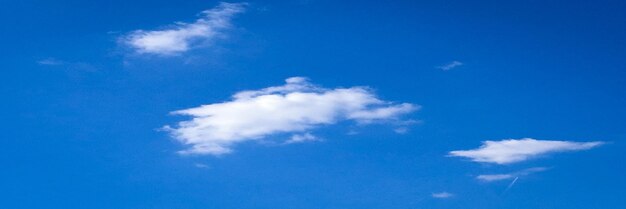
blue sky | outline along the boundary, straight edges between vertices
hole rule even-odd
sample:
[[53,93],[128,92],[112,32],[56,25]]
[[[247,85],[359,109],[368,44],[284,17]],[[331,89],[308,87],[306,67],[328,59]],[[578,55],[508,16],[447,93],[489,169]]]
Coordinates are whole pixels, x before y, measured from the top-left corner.
[[4,168],[0,174],[0,208],[92,208],[145,209],[199,208],[317,208],[625,208],[626,112],[626,3],[619,1],[570,2],[560,1],[456,1],[434,2],[400,1],[388,3],[361,1],[256,1],[221,3],[216,1],[46,1],[27,0],[6,2],[0,7],[2,55],[0,59],[3,130],[0,134],[0,162]]

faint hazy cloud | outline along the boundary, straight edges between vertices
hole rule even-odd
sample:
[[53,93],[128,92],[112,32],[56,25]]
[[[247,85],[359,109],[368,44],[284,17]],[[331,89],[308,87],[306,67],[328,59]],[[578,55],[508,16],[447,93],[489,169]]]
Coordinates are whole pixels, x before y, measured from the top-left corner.
[[497,181],[518,178],[524,176],[530,175],[530,174],[539,172],[547,170],[549,168],[543,167],[532,167],[534,168],[529,168],[524,170],[510,173],[498,174],[488,174],[480,175],[476,176],[476,179],[487,182]]
[[450,70],[457,67],[462,66],[463,64],[462,62],[458,61],[456,61],[456,60],[441,66],[437,66],[436,68],[440,69],[445,71]]
[[47,66],[53,68],[58,68],[63,69],[74,72],[96,72],[98,71],[98,67],[97,67],[93,64],[85,62],[80,62],[66,61],[55,58],[45,58],[47,59],[42,59],[37,61],[37,64],[44,66]]
[[202,163],[194,163],[194,166],[198,168],[206,169],[210,168],[210,166],[206,164]]
[[47,59],[38,60],[37,63],[41,65],[60,65],[64,64],[64,62],[56,59],[54,58],[45,58]]
[[284,143],[287,144],[300,143],[307,142],[317,141],[321,140],[317,137],[309,133],[305,133],[303,134],[295,134],[288,140]]
[[434,198],[442,199],[449,198],[454,196],[454,194],[447,192],[439,192],[437,193],[433,193],[430,195]]

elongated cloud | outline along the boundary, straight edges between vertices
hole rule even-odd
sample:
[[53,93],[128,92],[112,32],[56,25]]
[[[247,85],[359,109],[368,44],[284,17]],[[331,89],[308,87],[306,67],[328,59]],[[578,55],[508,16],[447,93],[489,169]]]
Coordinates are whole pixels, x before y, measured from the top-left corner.
[[438,193],[433,193],[430,195],[434,198],[443,199],[449,198],[454,196],[454,194],[447,192],[440,192]]
[[289,134],[293,135],[287,144],[297,142],[312,141],[316,139],[309,131],[323,125],[329,125],[348,120],[364,124],[375,122],[384,122],[397,121],[400,116],[416,110],[418,106],[407,103],[396,104],[378,99],[368,88],[362,87],[327,89],[309,83],[305,77],[293,77],[286,79],[286,85],[270,87],[258,90],[244,91],[234,94],[232,100],[173,112],[173,114],[192,116],[191,120],[179,122],[176,127],[166,127],[174,138],[191,147],[181,153],[220,155],[231,152],[233,144],[254,140],[258,140],[274,134]]
[[137,53],[144,54],[173,55],[187,51],[195,47],[206,46],[208,42],[212,40],[225,30],[231,27],[231,20],[234,15],[244,11],[245,3],[226,3],[222,2],[215,8],[203,11],[201,18],[192,23],[184,23],[180,22],[166,30],[155,30],[151,31],[139,30],[134,31],[125,37],[123,37],[123,42],[134,49]]
[[580,142],[560,141],[538,140],[530,138],[525,138],[521,139],[510,139],[498,141],[485,141],[481,147],[471,150],[465,150],[451,151],[449,156],[465,157],[471,159],[472,161],[479,162],[502,164],[509,164],[524,161],[544,154],[560,152],[585,150],[593,148],[603,144],[603,142]]
[[524,170],[510,173],[498,174],[489,174],[477,175],[476,179],[487,182],[498,181],[512,179],[518,178],[522,176],[526,176],[535,173],[547,170],[547,168],[543,167],[532,167],[534,168],[529,168]]
[[447,71],[452,69],[463,65],[463,63],[459,61],[453,61],[451,62],[441,66],[439,66],[436,68],[443,70],[443,71]]
[[314,141],[318,141],[319,139],[315,136],[309,133],[304,133],[306,134],[294,134],[289,140],[285,141],[285,144],[300,143]]

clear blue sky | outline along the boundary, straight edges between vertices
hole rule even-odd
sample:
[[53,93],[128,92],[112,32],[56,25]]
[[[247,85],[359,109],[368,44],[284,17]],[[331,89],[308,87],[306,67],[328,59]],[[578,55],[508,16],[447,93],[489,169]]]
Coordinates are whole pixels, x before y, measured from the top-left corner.
[[[203,0],[153,1],[45,1],[4,1],[0,7],[0,64],[1,122],[0,141],[0,208],[181,209],[236,208],[273,209],[422,208],[551,209],[626,208],[626,24],[626,1],[491,1],[397,2],[300,0],[296,1],[249,1],[230,11],[220,2]],[[261,96],[238,100],[231,96],[246,89],[279,99],[271,103],[256,103],[244,111],[233,107],[247,101],[260,101]],[[208,117],[202,114],[180,115],[172,112],[211,104],[223,105]],[[351,94],[374,97],[379,103],[330,96],[348,88]],[[508,147],[483,155],[488,148],[484,141]],[[300,104],[287,99],[287,95],[311,95]],[[193,119],[200,122],[185,130],[184,123]],[[278,92],[258,90],[269,87],[289,89]],[[177,34],[149,39],[167,30]],[[367,105],[362,108],[346,108],[355,103]],[[212,112],[217,106],[206,106],[202,111]],[[294,86],[285,85],[285,79],[299,76],[290,80]],[[299,113],[304,118],[284,119]],[[206,27],[196,32],[189,29],[195,26]],[[318,112],[327,107],[328,115]]]

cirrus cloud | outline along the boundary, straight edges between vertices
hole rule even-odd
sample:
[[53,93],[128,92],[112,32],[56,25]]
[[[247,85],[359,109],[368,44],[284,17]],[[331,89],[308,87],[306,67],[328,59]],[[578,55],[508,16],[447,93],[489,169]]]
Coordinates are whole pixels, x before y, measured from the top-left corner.
[[232,152],[232,146],[242,142],[258,140],[274,134],[293,134],[292,138],[286,144],[297,142],[312,141],[316,139],[309,131],[323,125],[330,125],[342,121],[354,121],[360,124],[367,124],[375,122],[400,122],[399,117],[416,110],[419,106],[408,103],[399,104],[381,100],[369,89],[365,87],[358,87],[327,89],[311,84],[305,77],[294,77],[286,79],[285,85],[265,88],[258,90],[244,91],[234,94],[231,101],[210,104],[184,110],[174,111],[173,114],[191,116],[190,120],[180,122],[174,127],[165,127],[175,139],[190,147],[180,152],[184,154],[205,154],[218,155]]
[[463,65],[464,65],[464,63],[454,60],[456,61],[453,61],[444,65],[436,67],[439,69],[444,70],[442,71],[447,71],[457,67],[459,67]]
[[484,141],[482,146],[476,149],[451,151],[450,156],[470,158],[469,159],[475,162],[493,163],[500,164],[509,164],[523,161],[542,155],[551,153],[571,151],[577,151],[590,149],[598,146],[604,143],[599,141],[591,142],[554,141],[548,140],[538,140],[530,138],[525,138],[521,139],[509,139],[498,141]]
[[449,198],[454,196],[454,194],[447,192],[440,192],[436,193],[433,193],[430,195],[434,198],[440,199],[444,199]]
[[517,178],[522,176],[526,176],[531,174],[544,171],[548,169],[549,168],[543,167],[532,167],[534,168],[523,169],[525,170],[510,173],[496,174],[484,174],[476,176],[476,179],[486,182],[490,182],[497,181],[512,179]]

